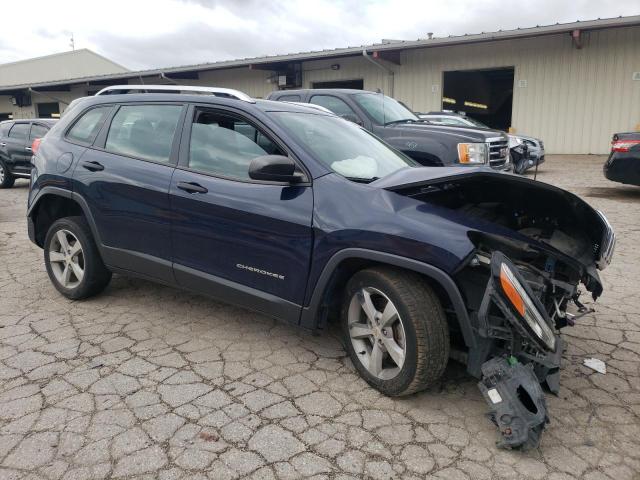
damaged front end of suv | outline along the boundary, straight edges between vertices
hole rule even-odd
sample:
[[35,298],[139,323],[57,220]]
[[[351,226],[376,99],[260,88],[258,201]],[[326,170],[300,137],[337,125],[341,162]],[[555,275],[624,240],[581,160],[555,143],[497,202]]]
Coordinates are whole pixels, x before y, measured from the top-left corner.
[[[615,243],[615,235],[606,218],[575,195],[553,186],[519,177],[479,170],[395,184],[387,189],[419,201],[463,225],[473,248],[453,275],[468,308],[470,326],[458,336],[466,341],[452,346],[453,356],[467,364],[468,372],[480,379],[479,387],[490,408],[490,415],[502,435],[498,445],[507,448],[531,448],[537,446],[543,429],[549,421],[541,383],[555,394],[559,388],[559,372],[563,348],[559,331],[592,311],[580,302],[581,283],[595,301],[603,291],[598,272],[610,263]],[[462,328],[452,324],[451,329]]]

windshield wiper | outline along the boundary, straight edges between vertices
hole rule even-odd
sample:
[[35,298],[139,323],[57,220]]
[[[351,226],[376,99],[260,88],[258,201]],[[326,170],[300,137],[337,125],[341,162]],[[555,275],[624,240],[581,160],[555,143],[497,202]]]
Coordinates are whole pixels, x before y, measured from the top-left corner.
[[380,178],[378,177],[367,178],[357,177],[344,177],[347,179],[355,182],[368,184]]
[[390,121],[385,123],[384,125],[387,126],[392,124],[403,123],[412,123],[416,122],[416,120],[408,118],[407,119],[403,119]]

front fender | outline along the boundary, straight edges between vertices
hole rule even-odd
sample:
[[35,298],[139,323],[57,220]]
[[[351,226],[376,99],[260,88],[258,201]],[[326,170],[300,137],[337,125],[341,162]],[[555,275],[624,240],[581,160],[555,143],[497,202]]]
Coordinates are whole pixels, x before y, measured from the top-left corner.
[[346,248],[333,255],[325,265],[320,276],[314,286],[309,305],[303,308],[301,319],[301,326],[314,330],[318,328],[319,311],[323,303],[326,289],[332,277],[342,263],[347,260],[360,259],[410,270],[428,277],[439,284],[448,295],[457,316],[466,345],[471,349],[476,347],[476,340],[464,301],[457,286],[453,280],[447,273],[432,265],[412,259],[388,253],[358,248]]

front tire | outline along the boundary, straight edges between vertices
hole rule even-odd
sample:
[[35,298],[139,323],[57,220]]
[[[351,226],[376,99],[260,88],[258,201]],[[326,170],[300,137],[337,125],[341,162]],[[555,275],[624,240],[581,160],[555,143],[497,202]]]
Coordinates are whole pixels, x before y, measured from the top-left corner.
[[345,346],[358,373],[373,387],[388,396],[402,396],[426,389],[440,378],[448,362],[449,350],[449,330],[441,303],[425,279],[418,274],[393,268],[381,267],[363,270],[355,274],[348,283],[341,316]]
[[67,217],[55,221],[51,226],[46,236],[44,246],[44,256],[47,272],[51,281],[57,290],[67,298],[75,300],[87,298],[95,295],[104,290],[110,281],[111,273],[104,265],[86,220],[82,217]]
[[15,182],[15,178],[10,172],[3,161],[0,159],[0,189],[12,188]]

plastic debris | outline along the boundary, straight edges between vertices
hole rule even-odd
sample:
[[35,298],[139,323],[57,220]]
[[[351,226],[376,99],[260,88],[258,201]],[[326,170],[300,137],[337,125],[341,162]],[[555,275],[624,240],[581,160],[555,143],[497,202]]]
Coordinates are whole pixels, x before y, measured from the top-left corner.
[[605,362],[596,358],[586,358],[588,359],[584,359],[583,364],[588,367],[599,373],[604,374],[606,374],[606,366]]

